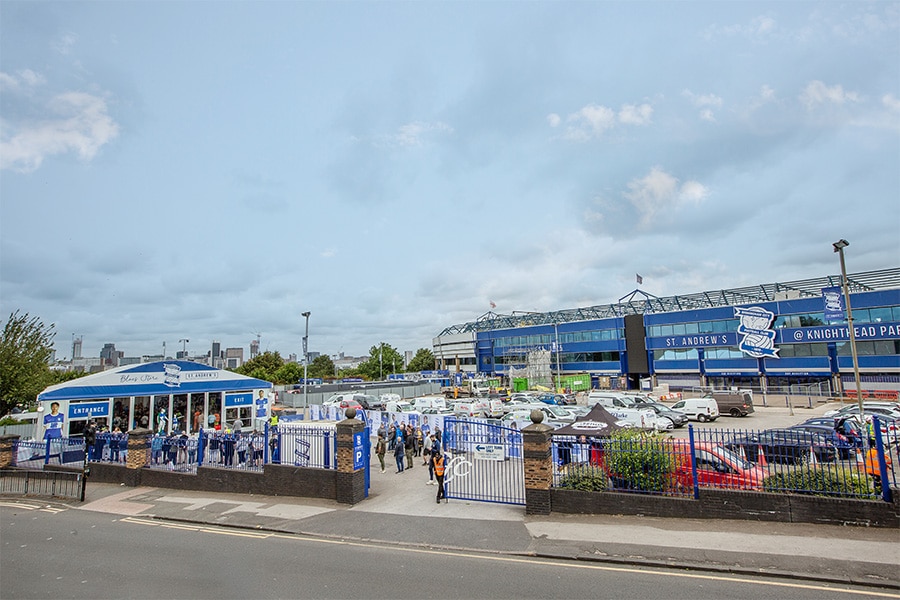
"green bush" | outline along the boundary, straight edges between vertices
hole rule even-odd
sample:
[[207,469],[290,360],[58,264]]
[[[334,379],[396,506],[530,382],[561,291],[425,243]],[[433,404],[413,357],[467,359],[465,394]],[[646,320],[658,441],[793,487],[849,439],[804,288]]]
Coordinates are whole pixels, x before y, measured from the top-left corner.
[[556,487],[584,491],[604,491],[608,489],[608,476],[601,468],[587,464],[570,464],[565,466],[562,476]]
[[861,497],[870,496],[874,493],[873,487],[865,474],[855,469],[847,469],[840,466],[830,466],[806,467],[802,466],[776,473],[767,477],[763,481],[763,488],[767,491],[774,492],[832,496],[836,495]]
[[622,430],[617,432],[604,443],[604,459],[606,467],[617,488],[657,492],[665,492],[671,487],[675,465],[670,449],[663,440],[639,431],[631,430]]

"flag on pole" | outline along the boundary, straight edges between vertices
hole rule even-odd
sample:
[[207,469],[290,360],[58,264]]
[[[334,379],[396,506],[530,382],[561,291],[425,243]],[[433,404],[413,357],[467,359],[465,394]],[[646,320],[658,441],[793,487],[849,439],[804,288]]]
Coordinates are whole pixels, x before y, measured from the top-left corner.
[[496,306],[495,302],[491,301],[490,302],[490,306],[492,309],[496,308]]
[[642,284],[643,280],[641,275],[637,274],[636,273],[636,278],[637,284]]

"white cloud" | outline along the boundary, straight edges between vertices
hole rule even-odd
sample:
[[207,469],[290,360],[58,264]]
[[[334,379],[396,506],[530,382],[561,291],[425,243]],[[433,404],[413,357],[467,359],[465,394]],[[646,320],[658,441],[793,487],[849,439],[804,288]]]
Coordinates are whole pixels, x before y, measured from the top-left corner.
[[688,98],[695,107],[711,107],[720,108],[723,103],[723,99],[715,94],[697,94],[687,89],[682,91],[682,95]]
[[679,180],[659,167],[653,167],[646,176],[632,180],[627,185],[628,190],[622,194],[637,209],[641,216],[641,224],[649,224],[658,212],[674,207],[681,203],[688,203],[699,204],[709,195],[708,188],[695,181],[688,181],[679,186]]
[[703,34],[704,39],[708,40],[714,37],[720,36],[727,37],[745,37],[753,41],[765,41],[771,38],[777,28],[777,23],[774,18],[766,15],[761,15],[753,18],[747,23],[728,25],[712,25],[705,30]]
[[681,187],[679,194],[679,200],[696,204],[698,204],[708,197],[709,191],[707,187],[696,181],[686,181]]
[[[650,123],[653,112],[652,106],[647,103],[639,105],[623,104],[618,112],[606,106],[595,104],[589,104],[566,117],[567,126],[563,137],[569,140],[582,142],[602,136],[604,132],[613,128],[619,124],[630,125],[646,125]],[[557,127],[561,121],[560,117],[552,112],[547,118],[551,127]]]
[[898,99],[891,94],[887,94],[882,97],[882,104],[889,110],[895,112],[900,112],[900,99]]
[[799,98],[801,102],[810,111],[822,104],[844,105],[846,103],[855,103],[860,101],[860,96],[855,92],[845,91],[840,84],[829,87],[823,82],[818,80],[814,80],[807,84]]
[[38,169],[47,156],[74,152],[83,160],[92,160],[101,147],[118,136],[119,126],[108,113],[106,102],[103,98],[82,92],[67,92],[54,97],[48,105],[52,117],[36,122],[13,123],[4,120],[0,142],[0,169],[10,169],[27,173]]
[[434,133],[453,133],[453,128],[442,122],[428,122],[414,121],[400,126],[395,133],[388,135],[382,136],[376,140],[376,144],[397,147],[417,147],[423,145],[427,136]]
[[616,119],[615,112],[609,108],[601,105],[590,104],[568,117],[568,121],[575,125],[569,129],[573,135],[566,134],[571,139],[587,139],[600,136],[605,131],[611,128],[615,125]]
[[619,112],[619,121],[624,124],[645,125],[649,123],[654,109],[649,104],[645,103],[638,106],[634,105],[623,105]]
[[22,88],[34,88],[47,82],[44,76],[29,69],[25,69],[17,72],[17,76],[8,74],[4,72],[0,72],[0,90],[10,92],[22,92],[27,91]]
[[46,79],[40,74],[33,71],[29,69],[24,69],[26,70],[19,71],[19,75],[26,84],[32,87],[46,83]]
[[702,120],[712,122],[716,121],[715,115],[712,108],[720,108],[723,104],[723,99],[715,94],[697,94],[686,88],[681,94],[688,99],[692,105],[700,109],[699,115]]
[[71,53],[72,47],[78,42],[78,36],[73,33],[66,33],[52,43],[52,47],[59,53],[63,55],[67,55]]

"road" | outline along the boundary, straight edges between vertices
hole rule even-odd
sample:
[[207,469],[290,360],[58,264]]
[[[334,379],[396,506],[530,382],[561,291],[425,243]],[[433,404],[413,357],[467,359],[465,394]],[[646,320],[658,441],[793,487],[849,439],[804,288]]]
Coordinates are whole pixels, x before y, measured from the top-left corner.
[[405,547],[157,520],[145,517],[128,517],[42,505],[29,501],[0,501],[0,598],[207,598],[221,600],[233,598],[465,598],[617,598],[693,600],[729,598],[796,599],[900,598],[898,594],[883,590],[670,570],[660,570],[569,561]]

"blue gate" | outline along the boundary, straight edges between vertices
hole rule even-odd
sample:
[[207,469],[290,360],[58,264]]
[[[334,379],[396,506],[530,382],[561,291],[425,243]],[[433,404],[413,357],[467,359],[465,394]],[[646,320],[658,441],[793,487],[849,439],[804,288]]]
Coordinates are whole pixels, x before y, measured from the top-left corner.
[[443,438],[446,455],[445,476],[445,490],[447,498],[499,503],[525,505],[524,470],[521,433],[517,429],[479,420],[445,418]]

